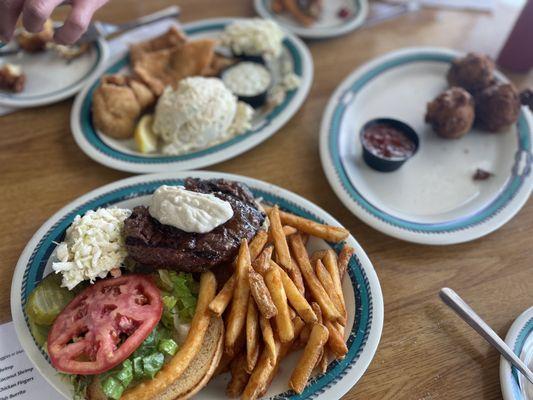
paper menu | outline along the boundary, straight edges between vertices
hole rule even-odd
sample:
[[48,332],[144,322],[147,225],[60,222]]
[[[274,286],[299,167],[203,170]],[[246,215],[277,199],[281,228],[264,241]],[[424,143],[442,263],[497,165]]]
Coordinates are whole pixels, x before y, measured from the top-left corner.
[[17,337],[13,323],[0,324],[0,400],[35,400],[39,399],[54,400],[64,399],[39,373],[26,355]]

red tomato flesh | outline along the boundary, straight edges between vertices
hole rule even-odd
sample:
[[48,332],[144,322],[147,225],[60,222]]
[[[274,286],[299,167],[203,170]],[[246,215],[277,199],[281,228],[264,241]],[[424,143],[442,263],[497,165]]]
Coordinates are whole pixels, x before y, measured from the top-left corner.
[[98,281],[84,290],[72,300],[56,319],[49,333],[48,340],[48,352],[53,366],[60,371],[71,374],[88,375],[99,374],[113,368],[129,357],[142,343],[159,322],[163,308],[160,291],[149,277],[141,275],[124,275],[118,278],[111,278]]

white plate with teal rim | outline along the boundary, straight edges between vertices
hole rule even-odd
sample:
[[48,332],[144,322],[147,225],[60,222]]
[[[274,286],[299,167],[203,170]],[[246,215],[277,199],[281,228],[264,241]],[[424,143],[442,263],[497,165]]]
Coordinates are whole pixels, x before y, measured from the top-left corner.
[[[75,95],[90,81],[101,74],[105,67],[109,51],[105,41],[101,39],[92,44],[87,52],[72,60],[67,60],[61,57],[53,50],[49,50],[32,54],[23,52],[13,55],[1,57],[0,64],[9,63],[20,66],[26,77],[26,82],[23,91],[19,93],[0,91],[0,105],[9,107],[22,108],[41,106],[58,102]],[[2,48],[7,50],[13,47],[14,43],[10,43]]]
[[[533,306],[521,314],[514,322],[508,332],[505,340],[507,344],[522,361],[533,370]],[[504,400],[529,400],[533,399],[533,385],[514,367],[501,356],[500,363],[500,377],[502,392]]]
[[[533,120],[530,112],[522,108],[518,123],[506,132],[492,134],[474,129],[461,139],[449,140],[439,138],[424,121],[426,104],[447,88],[446,73],[452,60],[462,54],[448,49],[434,48],[409,48],[387,54],[364,65],[349,75],[333,94],[323,117],[320,136],[320,152],[323,168],[332,187],[343,203],[359,218],[379,231],[397,238],[418,243],[443,245],[469,241],[483,236],[499,228],[516,214],[529,198],[533,183],[531,147]],[[364,123],[378,117],[396,118],[410,124],[420,136],[420,150],[397,171],[384,173],[371,170],[362,159],[359,132]],[[493,176],[485,181],[474,181],[473,176],[477,168],[492,172]],[[502,74],[496,73],[497,79],[506,80]]]
[[[254,0],[255,10],[261,17],[273,19],[286,29],[303,38],[316,39],[334,37],[346,34],[356,29],[362,25],[366,18],[368,13],[368,4],[367,0],[328,0],[323,2],[324,9],[320,18],[312,25],[307,27],[300,24],[288,13],[277,14],[272,11],[272,0]],[[346,10],[348,14],[345,16],[338,15],[342,10]]]
[[[56,243],[62,240],[66,229],[77,215],[99,207],[115,206],[128,208],[147,203],[150,194],[161,185],[180,185],[187,176],[206,179],[224,178],[248,184],[255,196],[266,202],[279,204],[284,210],[325,223],[338,226],[338,222],[325,211],[294,193],[264,182],[236,175],[208,172],[179,172],[138,176],[118,181],[95,190],[79,198],[63,208],[50,218],[34,235],[24,250],[17,264],[12,284],[11,295],[12,315],[19,339],[25,351],[43,376],[65,397],[71,398],[71,387],[49,363],[47,356],[36,344],[30,332],[24,308],[28,296],[42,278],[51,272],[51,264]],[[346,339],[349,350],[344,360],[332,362],[325,374],[314,377],[300,396],[288,390],[287,382],[299,354],[293,354],[284,361],[283,370],[274,381],[266,398],[277,399],[338,399],[357,383],[367,368],[374,355],[381,335],[383,322],[383,299],[377,275],[364,250],[351,235],[346,242],[356,250],[354,257],[350,260],[347,276],[343,282],[348,318]],[[225,387],[230,377],[225,374],[213,380],[196,398],[201,399],[225,398]],[[317,248],[330,246],[326,242],[313,238],[308,245]],[[342,245],[332,245],[338,252]]]
[[[292,64],[295,74],[300,77],[301,83],[297,89],[289,92],[283,102],[271,110],[257,113],[252,122],[252,129],[234,138],[206,149],[178,156],[142,154],[136,150],[134,140],[115,140],[97,131],[93,126],[91,115],[92,95],[98,84],[99,77],[94,78],[76,98],[71,114],[71,128],[75,139],[80,148],[92,159],[111,168],[136,173],[164,172],[170,170],[185,170],[201,168],[232,158],[256,146],[277,132],[299,109],[308,95],[313,79],[313,62],[308,49],[304,43],[288,32],[283,42],[283,51],[281,57],[270,66],[275,83],[279,79],[282,63]],[[224,18],[204,20],[180,26],[191,39],[218,38],[225,26],[237,19]],[[129,71],[129,60],[127,54],[106,69],[105,74]]]

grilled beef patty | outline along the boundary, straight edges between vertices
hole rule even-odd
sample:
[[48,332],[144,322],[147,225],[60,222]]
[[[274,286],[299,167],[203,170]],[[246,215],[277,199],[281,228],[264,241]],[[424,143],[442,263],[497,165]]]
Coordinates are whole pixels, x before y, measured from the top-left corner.
[[148,207],[144,206],[135,207],[131,215],[125,222],[125,243],[129,256],[140,264],[157,268],[166,268],[186,272],[203,272],[215,266],[233,261],[237,254],[242,237],[248,240],[252,239],[265,221],[265,214],[258,209],[253,196],[248,187],[240,183],[221,179],[213,180],[204,180],[188,178],[185,182],[185,189],[202,193],[211,193],[221,199],[230,203],[234,213],[231,219],[207,233],[188,233],[172,226],[164,225],[160,223],[149,214]]

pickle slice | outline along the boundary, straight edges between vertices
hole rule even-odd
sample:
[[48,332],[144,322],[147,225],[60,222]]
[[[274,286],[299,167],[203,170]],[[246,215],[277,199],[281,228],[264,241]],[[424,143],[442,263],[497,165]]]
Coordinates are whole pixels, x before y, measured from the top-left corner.
[[55,319],[66,306],[74,297],[74,293],[69,291],[67,288],[61,287],[61,276],[53,273],[42,280],[29,296],[26,306],[27,315],[33,323],[46,326],[52,325]]
[[32,319],[29,319],[29,327],[33,337],[38,345],[42,347],[46,343],[49,329],[49,327],[36,324]]

